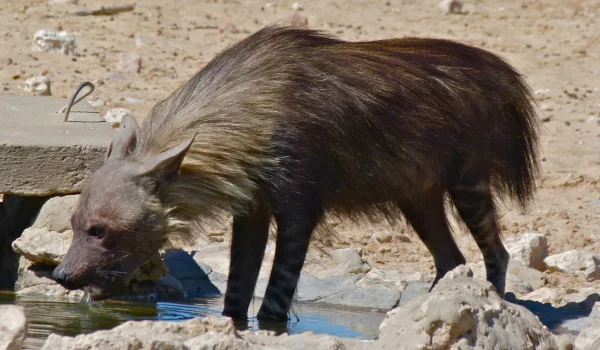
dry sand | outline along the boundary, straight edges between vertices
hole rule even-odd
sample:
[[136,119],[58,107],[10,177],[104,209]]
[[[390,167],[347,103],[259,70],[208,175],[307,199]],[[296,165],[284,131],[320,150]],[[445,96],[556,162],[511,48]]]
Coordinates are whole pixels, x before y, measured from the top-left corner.
[[[310,28],[324,29],[348,40],[417,36],[448,38],[472,44],[499,54],[523,73],[536,94],[543,120],[542,150],[543,156],[537,198],[527,213],[521,213],[510,203],[502,208],[502,223],[505,237],[527,232],[540,232],[548,235],[550,255],[572,249],[584,249],[600,254],[600,107],[600,2],[593,0],[466,1],[463,9],[467,14],[443,15],[436,0],[337,0],[304,0],[299,14],[306,17]],[[98,87],[92,99],[103,114],[114,106],[128,108],[142,121],[151,107],[189,78],[223,48],[268,24],[286,20],[293,14],[292,1],[270,1],[277,6],[265,6],[268,1],[184,0],[170,1],[150,0],[138,1],[135,10],[113,16],[81,17],[69,15],[74,11],[124,3],[113,1],[98,1],[36,0],[0,1],[0,78],[4,94],[27,95],[23,88],[26,79],[42,73],[50,77],[53,97],[69,97],[80,82],[90,80]],[[433,270],[432,259],[423,244],[401,224],[391,227],[395,232],[408,234],[410,242],[379,244],[370,239],[374,232],[391,228],[384,224],[351,226],[342,223],[334,228],[343,239],[335,245],[340,247],[363,246],[365,255],[372,265],[409,271]],[[63,29],[76,35],[77,56],[54,53],[31,52],[32,35],[39,29]],[[122,73],[124,80],[110,79],[107,75],[116,73],[120,53],[138,52],[143,60],[140,73]],[[470,262],[482,259],[471,237],[458,227],[456,240]],[[551,285],[569,284],[569,288],[600,287],[600,282],[590,283],[580,279],[553,273],[549,278]]]

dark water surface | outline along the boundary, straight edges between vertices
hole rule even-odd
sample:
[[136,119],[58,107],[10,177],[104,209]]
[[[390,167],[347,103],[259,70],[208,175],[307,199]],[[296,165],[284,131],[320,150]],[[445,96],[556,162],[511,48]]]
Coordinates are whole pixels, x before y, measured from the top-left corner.
[[[198,298],[180,303],[159,302],[155,303],[145,302],[133,302],[105,301],[92,307],[59,298],[38,296],[17,296],[12,293],[0,291],[0,304],[14,304],[24,307],[28,323],[28,337],[25,342],[25,349],[39,349],[50,333],[73,336],[98,330],[109,329],[130,320],[145,320],[180,321],[196,317],[203,317],[211,314],[220,316],[223,304],[223,298]],[[313,331],[318,334],[329,334],[344,338],[373,339],[378,335],[378,328],[385,315],[377,313],[363,312],[333,309],[307,304],[294,306],[300,321],[293,320],[288,323],[287,331],[291,334]],[[255,301],[249,312],[254,316],[260,306],[260,301]],[[253,317],[247,326],[254,330],[258,330],[258,323]]]

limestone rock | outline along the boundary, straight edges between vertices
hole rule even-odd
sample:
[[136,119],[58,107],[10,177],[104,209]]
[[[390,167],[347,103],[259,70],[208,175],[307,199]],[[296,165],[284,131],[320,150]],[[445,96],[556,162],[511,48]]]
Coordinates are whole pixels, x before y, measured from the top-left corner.
[[600,279],[600,259],[592,253],[584,250],[571,250],[565,252],[547,257],[544,261],[550,271],[559,271],[567,273],[583,275],[589,280],[595,280]]
[[531,300],[543,303],[553,303],[560,298],[562,293],[555,289],[547,287],[543,287],[521,297],[520,299],[525,300]]
[[380,285],[375,285],[367,288],[351,288],[318,301],[319,303],[323,303],[348,306],[357,307],[362,307],[374,309],[381,309],[388,310],[397,305],[400,298],[400,294],[398,291],[390,289]]
[[74,211],[76,205],[79,199],[79,194],[73,195],[57,196],[49,199],[42,207],[39,213],[31,227],[35,228],[46,229],[50,231],[64,232],[72,229],[71,222],[71,217]]
[[593,321],[592,325],[584,329],[580,332],[576,338],[574,343],[575,349],[580,350],[596,350],[600,349],[600,319]]
[[506,248],[510,255],[510,261],[514,261],[522,263],[523,265],[543,272],[546,268],[544,260],[548,255],[548,248],[546,236],[542,234],[532,233],[525,233],[525,234],[507,239],[506,244]]
[[79,335],[74,338],[52,334],[41,349],[103,349],[107,350],[112,349],[184,349],[184,341],[211,332],[216,332],[222,335],[236,335],[232,320],[210,316],[202,319],[196,318],[181,322],[151,321],[129,321],[111,330]]
[[110,110],[103,116],[103,119],[107,122],[114,128],[119,128],[123,118],[127,115],[131,115],[131,114],[130,110],[123,108],[114,108]]
[[53,265],[58,265],[62,260],[68,249],[72,240],[73,232],[69,230],[61,233],[38,228],[27,228],[23,234],[12,243],[13,250],[17,253],[25,257],[32,262]]
[[210,350],[214,349],[223,350],[252,350],[265,349],[265,348],[251,343],[247,340],[234,335],[224,335],[213,332],[209,332],[183,342],[185,349],[204,350]]
[[52,278],[52,272],[55,266],[54,265],[34,264],[22,256],[19,261],[18,274],[18,278],[15,284],[15,290],[17,295],[38,295],[53,296],[73,298],[81,298],[83,295],[83,291],[78,290],[70,291],[57,284]]
[[0,349],[15,350],[20,350],[26,337],[27,331],[27,326],[25,313],[21,307],[12,305],[0,305]]
[[374,348],[381,349],[486,349],[490,348],[505,349],[556,349],[557,345],[551,333],[532,313],[523,307],[506,302],[495,292],[493,287],[489,282],[461,276],[454,279],[443,278],[430,293],[418,296],[403,306],[389,313],[380,327],[380,338],[375,344]]
[[51,94],[50,79],[43,75],[35,76],[26,80],[24,88],[25,91],[32,92],[36,95],[43,96],[50,96]]
[[362,288],[379,285],[401,292],[403,292],[408,284],[414,282],[427,282],[429,279],[427,274],[421,272],[411,273],[407,273],[399,271],[389,270],[381,270],[373,268],[361,279],[355,284],[357,287]]
[[362,249],[346,248],[336,250],[331,254],[334,260],[333,266],[328,268],[314,271],[313,276],[320,278],[325,278],[333,276],[346,276],[356,274],[363,274],[368,272],[371,268],[369,264],[362,259]]
[[65,31],[55,31],[48,29],[43,29],[36,32],[33,37],[32,50],[36,52],[58,52],[69,55],[76,55],[76,48],[75,37],[71,34]]
[[402,306],[409,302],[411,300],[420,295],[426,294],[429,290],[431,286],[431,283],[419,282],[412,282],[406,287],[402,293],[400,298],[399,305]]

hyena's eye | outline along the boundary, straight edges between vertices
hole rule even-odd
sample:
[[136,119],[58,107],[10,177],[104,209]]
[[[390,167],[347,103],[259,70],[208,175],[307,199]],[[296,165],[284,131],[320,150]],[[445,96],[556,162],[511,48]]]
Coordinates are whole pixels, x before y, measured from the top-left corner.
[[106,232],[105,228],[101,226],[91,226],[87,231],[88,235],[101,239],[105,236],[105,232]]

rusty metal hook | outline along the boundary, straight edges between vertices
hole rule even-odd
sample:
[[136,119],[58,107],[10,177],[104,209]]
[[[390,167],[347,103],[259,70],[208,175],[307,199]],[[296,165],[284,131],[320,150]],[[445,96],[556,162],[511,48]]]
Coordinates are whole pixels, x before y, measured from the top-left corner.
[[[59,112],[60,113],[64,113],[64,118],[63,122],[67,122],[70,111],[72,106],[76,104],[95,91],[95,86],[91,82],[87,81],[80,84],[75,91],[70,101],[67,105],[63,106]],[[84,87],[89,87],[89,91],[80,97],[76,98]]]

